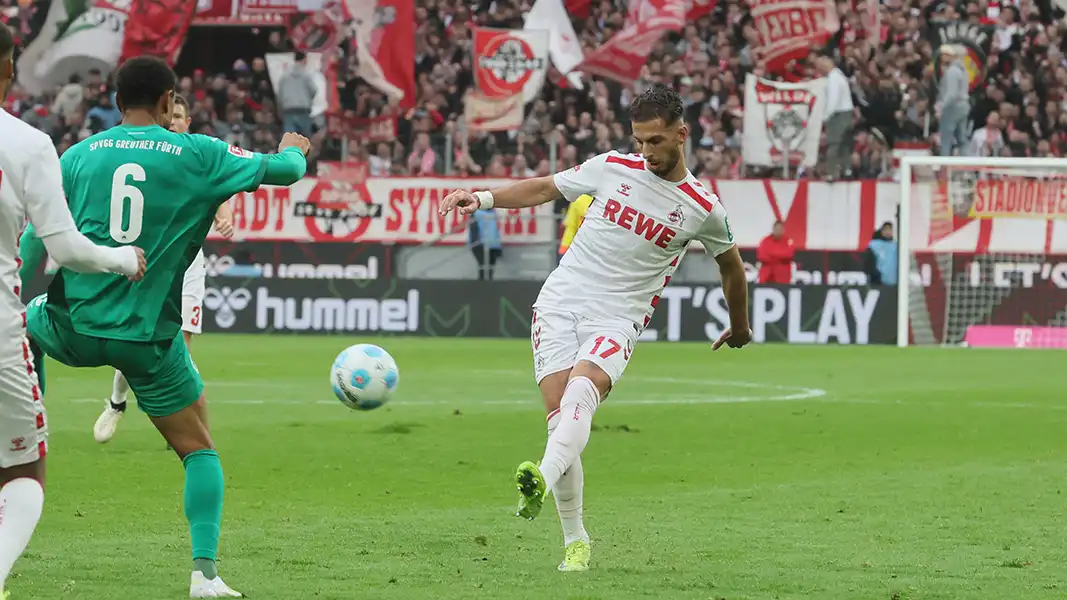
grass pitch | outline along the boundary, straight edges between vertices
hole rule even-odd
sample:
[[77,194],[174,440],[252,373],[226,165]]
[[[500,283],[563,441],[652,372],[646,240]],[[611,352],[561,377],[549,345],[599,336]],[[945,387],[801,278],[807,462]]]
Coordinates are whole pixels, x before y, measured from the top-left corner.
[[[551,506],[533,523],[513,518],[516,496],[510,478],[519,461],[539,458],[545,443],[544,422],[526,341],[379,339],[401,365],[400,392],[390,405],[369,413],[351,413],[332,398],[327,375],[332,359],[352,338],[208,336],[198,338],[192,350],[206,380],[212,426],[228,481],[220,571],[230,585],[258,599],[605,599],[1035,600],[1067,596],[1066,496],[1067,416],[1065,355],[1058,352],[772,346],[711,353],[707,345],[641,344],[623,381],[601,408],[586,455],[586,524],[593,538],[593,571],[560,575],[561,533]],[[110,371],[72,371],[51,363],[47,372],[52,433],[45,518],[9,586],[14,598],[151,600],[186,597],[191,558],[181,504],[182,467],[140,412],[130,411],[114,441],[103,447],[93,443],[91,427],[111,386]]]

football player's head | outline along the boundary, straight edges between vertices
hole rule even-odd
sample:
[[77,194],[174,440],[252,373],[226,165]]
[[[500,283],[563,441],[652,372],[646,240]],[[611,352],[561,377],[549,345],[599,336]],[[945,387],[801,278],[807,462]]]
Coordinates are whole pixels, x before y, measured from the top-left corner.
[[177,78],[175,74],[163,59],[147,56],[139,56],[128,60],[121,65],[115,75],[118,108],[124,113],[133,110],[145,110],[150,111],[156,123],[164,127],[171,127]]
[[172,118],[169,128],[172,132],[179,133],[188,133],[191,121],[188,101],[181,95],[175,92],[174,99],[174,104]]
[[682,159],[684,146],[689,130],[682,118],[683,108],[680,96],[673,89],[661,84],[654,84],[633,100],[629,109],[632,126],[635,148],[645,159],[649,170],[656,175],[663,177],[671,173]]

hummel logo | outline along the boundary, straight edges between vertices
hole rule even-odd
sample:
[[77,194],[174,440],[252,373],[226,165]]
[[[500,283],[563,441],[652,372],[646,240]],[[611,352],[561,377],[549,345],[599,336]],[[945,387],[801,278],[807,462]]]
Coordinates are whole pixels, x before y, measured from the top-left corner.
[[629,197],[629,191],[633,188],[627,184],[624,183],[619,186],[617,192],[619,195]]
[[212,288],[205,289],[204,306],[215,312],[215,320],[218,326],[224,329],[232,328],[236,321],[236,312],[245,309],[249,304],[252,297],[250,292],[243,288],[232,289],[226,286],[220,289]]

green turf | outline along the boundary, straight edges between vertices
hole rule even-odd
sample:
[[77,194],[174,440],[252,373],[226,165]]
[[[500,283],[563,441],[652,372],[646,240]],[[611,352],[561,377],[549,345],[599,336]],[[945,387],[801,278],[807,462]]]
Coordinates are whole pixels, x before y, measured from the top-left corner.
[[[769,346],[711,353],[706,345],[646,344],[639,346],[626,377],[596,417],[595,431],[585,454],[587,525],[593,537],[593,570],[584,574],[557,574],[563,543],[552,507],[533,523],[514,518],[513,468],[522,460],[539,458],[544,446],[544,424],[526,341],[384,340],[401,367],[399,394],[389,406],[370,413],[351,413],[332,398],[326,371],[346,338],[203,336],[192,350],[205,377],[215,436],[228,482],[220,568],[229,585],[259,599],[696,599],[932,599],[1034,600],[1067,596],[1067,524],[1064,495],[1067,448],[1064,355],[1056,352]],[[20,599],[174,599],[186,597],[190,562],[180,498],[183,472],[142,414],[130,413],[112,444],[96,446],[90,430],[112,379],[105,370],[75,372],[51,364],[48,401],[52,430],[46,517],[9,587]]]

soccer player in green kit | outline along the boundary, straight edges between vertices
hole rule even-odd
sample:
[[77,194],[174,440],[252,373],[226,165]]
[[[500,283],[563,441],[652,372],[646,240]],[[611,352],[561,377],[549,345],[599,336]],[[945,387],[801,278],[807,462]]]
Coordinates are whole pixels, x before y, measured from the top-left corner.
[[[175,74],[163,61],[149,56],[127,60],[116,72],[117,100],[124,117],[121,124],[72,146],[61,158],[63,185],[77,227],[90,241],[109,246],[138,245],[148,261],[143,281],[135,285],[119,275],[83,275],[61,267],[47,291],[28,305],[28,336],[40,351],[71,367],[111,366],[124,372],[139,405],[181,459],[185,468],[184,509],[190,528],[193,564],[189,598],[242,597],[219,578],[216,561],[222,513],[224,481],[222,467],[204,420],[203,385],[182,338],[181,296],[184,273],[201,247],[219,206],[237,192],[256,190],[261,184],[292,185],[305,175],[308,139],[286,132],[276,155],[252,153],[206,136],[168,132],[174,104]],[[24,236],[24,260],[40,260],[40,256],[27,256],[33,247],[32,231]]]

